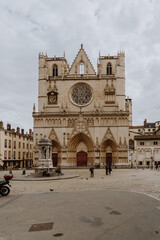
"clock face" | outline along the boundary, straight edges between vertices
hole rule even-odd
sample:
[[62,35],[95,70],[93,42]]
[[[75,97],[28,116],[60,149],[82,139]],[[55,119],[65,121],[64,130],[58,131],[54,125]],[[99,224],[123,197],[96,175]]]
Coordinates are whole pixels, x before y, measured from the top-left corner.
[[56,96],[51,96],[50,95],[49,100],[51,103],[55,103],[56,101]]
[[48,103],[51,104],[57,104],[57,93],[52,91],[53,92],[48,93]]
[[73,89],[71,93],[71,97],[73,102],[78,105],[81,106],[83,106],[87,104],[91,101],[92,97],[92,92],[90,88],[91,87],[86,86],[88,85],[83,84],[79,84],[78,86],[76,85]]

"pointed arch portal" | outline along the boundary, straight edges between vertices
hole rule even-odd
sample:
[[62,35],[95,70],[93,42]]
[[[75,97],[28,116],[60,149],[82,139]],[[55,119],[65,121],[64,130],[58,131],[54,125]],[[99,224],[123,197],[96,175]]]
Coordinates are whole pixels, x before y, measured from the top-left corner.
[[110,139],[108,139],[104,141],[101,146],[101,162],[105,163],[103,164],[111,165],[112,163],[116,163],[117,161],[117,149],[116,144]]
[[[90,164],[90,163],[94,163],[94,145],[92,139],[88,138],[90,137],[83,133],[78,133],[69,141],[68,146],[68,159],[71,164],[71,165],[79,167],[82,166],[86,166]],[[82,146],[82,148],[77,147],[79,146]],[[78,153],[77,151],[78,149]]]

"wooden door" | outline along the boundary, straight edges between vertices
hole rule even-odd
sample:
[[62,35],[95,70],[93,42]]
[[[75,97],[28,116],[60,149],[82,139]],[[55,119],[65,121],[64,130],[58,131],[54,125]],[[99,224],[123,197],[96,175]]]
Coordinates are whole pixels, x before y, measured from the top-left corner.
[[106,165],[110,166],[112,163],[112,153],[106,153]]
[[52,162],[54,167],[57,167],[58,161],[58,154],[56,153],[52,153]]
[[78,152],[77,155],[77,166],[87,166],[87,153],[82,151],[80,152]]

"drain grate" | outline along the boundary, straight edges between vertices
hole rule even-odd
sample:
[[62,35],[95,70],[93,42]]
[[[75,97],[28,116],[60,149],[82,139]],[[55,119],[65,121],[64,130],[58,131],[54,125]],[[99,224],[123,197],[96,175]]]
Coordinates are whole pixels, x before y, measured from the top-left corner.
[[53,224],[54,224],[52,221],[51,223],[47,223],[33,224],[29,230],[29,232],[37,231],[41,231],[50,230],[53,228]]
[[63,236],[63,233],[57,233],[52,236],[57,237]]

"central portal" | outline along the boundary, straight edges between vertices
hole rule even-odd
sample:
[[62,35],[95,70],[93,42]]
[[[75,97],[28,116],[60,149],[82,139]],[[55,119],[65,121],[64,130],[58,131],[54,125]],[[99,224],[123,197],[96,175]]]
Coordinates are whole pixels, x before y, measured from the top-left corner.
[[87,153],[83,151],[81,151],[77,153],[77,167],[84,166],[82,167],[87,166]]

